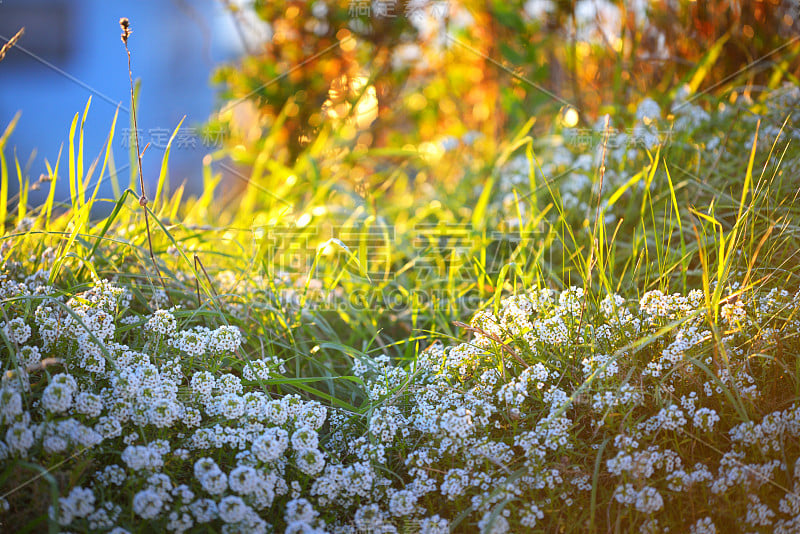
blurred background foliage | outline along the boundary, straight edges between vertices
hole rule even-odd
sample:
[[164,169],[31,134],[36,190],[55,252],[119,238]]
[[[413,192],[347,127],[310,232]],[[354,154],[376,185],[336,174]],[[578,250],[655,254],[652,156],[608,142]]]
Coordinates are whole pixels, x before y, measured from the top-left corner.
[[695,91],[740,87],[746,93],[798,78],[798,7],[783,0],[738,1],[638,0],[634,2],[597,0],[457,1],[320,1],[258,1],[249,6],[229,5],[241,26],[249,24],[242,12],[249,9],[270,28],[271,39],[247,46],[253,53],[216,71],[214,81],[220,85],[225,103],[215,119],[228,127],[231,146],[252,155],[266,143],[267,133],[274,127],[272,156],[291,163],[329,125],[340,126],[341,139],[350,140],[353,150],[436,142],[447,136],[459,137],[473,131],[495,139],[538,116],[540,132],[548,127],[547,118],[568,103],[579,110],[581,123],[590,124],[604,111],[632,112],[643,95],[658,94],[665,105],[682,83],[691,83]]

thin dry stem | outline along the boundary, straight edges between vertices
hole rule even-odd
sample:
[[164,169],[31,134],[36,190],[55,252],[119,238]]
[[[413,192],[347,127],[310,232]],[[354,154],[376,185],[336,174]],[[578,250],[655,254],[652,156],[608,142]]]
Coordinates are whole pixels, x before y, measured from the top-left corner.
[[145,184],[143,176],[142,163],[142,151],[140,151],[136,113],[136,108],[133,79],[132,78],[131,55],[128,45],[128,40],[132,32],[128,18],[122,17],[119,22],[122,29],[121,39],[124,45],[127,54],[131,101],[131,109],[136,150],[138,162],[138,169],[141,193],[139,200],[139,204],[144,210],[149,252],[150,258],[159,280],[164,290],[168,300],[172,303],[154,254],[147,207],[148,201],[145,190]]

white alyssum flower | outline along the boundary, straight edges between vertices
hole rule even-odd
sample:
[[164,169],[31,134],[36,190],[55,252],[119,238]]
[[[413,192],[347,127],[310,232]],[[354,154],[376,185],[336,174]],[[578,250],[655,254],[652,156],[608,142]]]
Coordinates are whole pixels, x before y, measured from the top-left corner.
[[265,430],[263,434],[258,437],[253,441],[252,450],[256,457],[263,462],[272,462],[278,459],[288,447],[289,439],[288,433],[283,429],[279,427],[272,427]]
[[133,508],[135,513],[144,519],[151,519],[156,517],[162,509],[163,502],[158,493],[150,489],[146,489],[136,493],[133,499]]
[[177,329],[177,321],[171,312],[166,310],[161,309],[155,311],[147,321],[145,324],[145,329],[156,334],[167,337],[174,335]]
[[234,326],[221,326],[207,335],[207,350],[214,354],[232,353],[238,350],[243,340],[240,330]]
[[304,498],[298,498],[287,501],[284,514],[284,519],[287,523],[296,522],[303,522],[309,524],[311,524],[319,514],[308,500]]
[[297,451],[307,449],[316,448],[319,441],[317,432],[308,427],[301,427],[292,434],[291,439],[292,447]]
[[478,523],[479,530],[481,534],[504,534],[510,531],[510,525],[507,518],[510,514],[509,509],[502,509],[504,510],[500,513],[487,512]]
[[198,523],[207,523],[214,520],[218,514],[218,509],[217,504],[214,500],[203,498],[190,503],[189,508]]
[[319,473],[324,469],[325,461],[323,453],[315,448],[308,448],[304,449],[296,450],[295,456],[296,464],[299,470],[308,475],[315,475]]
[[193,329],[180,331],[171,342],[175,348],[185,353],[191,357],[196,356],[201,356],[205,354],[208,340],[208,333],[206,328],[195,328]]
[[160,469],[163,465],[163,460],[162,455],[154,448],[150,446],[144,446],[130,445],[123,450],[121,457],[122,461],[132,470],[137,471],[154,471]]
[[21,422],[11,425],[7,430],[5,436],[5,440],[8,450],[11,454],[15,454],[26,457],[29,450],[34,444],[34,434],[28,425]]
[[416,510],[417,497],[413,492],[406,490],[402,490],[394,493],[391,497],[389,503],[389,512],[394,516],[400,517],[412,514]]
[[87,391],[79,393],[75,400],[75,410],[79,413],[92,417],[96,417],[100,415],[103,409],[103,402],[101,396]]
[[648,486],[639,491],[634,504],[636,509],[640,512],[649,514],[661,510],[664,504],[663,499],[659,492],[654,488]]
[[22,396],[19,391],[4,386],[0,391],[0,421],[6,423],[10,423],[16,420],[18,416],[23,413],[23,409]]
[[3,324],[2,328],[9,342],[20,345],[24,344],[30,337],[32,331],[30,326],[26,324],[24,318],[15,318]]
[[255,492],[258,488],[261,480],[257,471],[252,467],[245,465],[240,465],[232,470],[228,477],[228,482],[231,490],[242,495],[249,495]]
[[83,518],[94,512],[95,496],[91,489],[79,487],[73,487],[68,496],[59,498],[59,504],[62,510],[68,510],[70,515],[75,518]]
[[27,345],[22,347],[21,347],[17,353],[17,360],[20,366],[20,367],[26,368],[34,367],[40,364],[42,360],[41,353],[39,347],[32,345]]
[[716,423],[720,421],[720,418],[716,411],[712,409],[703,407],[696,410],[692,419],[694,426],[701,430],[708,432],[712,432]]
[[449,522],[445,519],[441,518],[438,514],[433,516],[422,519],[419,523],[420,534],[449,534],[450,530]]
[[77,384],[74,378],[70,375],[61,373],[53,377],[51,381],[45,389],[42,398],[42,403],[45,408],[51,412],[56,413],[64,412],[71,408],[73,403],[73,396],[77,390]]
[[220,518],[226,523],[237,523],[243,520],[246,516],[250,509],[241,498],[241,497],[229,495],[221,499],[218,505],[218,513]]

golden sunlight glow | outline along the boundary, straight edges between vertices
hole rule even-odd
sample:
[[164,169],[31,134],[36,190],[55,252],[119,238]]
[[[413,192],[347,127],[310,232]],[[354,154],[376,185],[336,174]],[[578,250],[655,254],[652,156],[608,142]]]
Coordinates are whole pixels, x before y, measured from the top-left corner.
[[564,126],[571,128],[577,125],[579,120],[579,115],[576,109],[572,107],[567,107],[564,111],[562,117],[562,122]]
[[323,246],[321,252],[321,254],[327,257],[331,256],[335,253],[336,249],[335,248],[331,242],[326,242]]
[[[329,117],[333,119],[346,119],[346,124],[360,130],[367,129],[377,117],[379,109],[376,88],[372,85],[368,85],[369,79],[363,76],[350,77],[342,75],[333,80],[328,91],[328,98],[322,106],[322,111]],[[353,99],[357,99],[354,105],[350,103]]]
[[444,153],[443,147],[438,143],[427,142],[423,142],[419,147],[419,152],[422,157],[427,161],[431,162],[435,162],[439,160]]

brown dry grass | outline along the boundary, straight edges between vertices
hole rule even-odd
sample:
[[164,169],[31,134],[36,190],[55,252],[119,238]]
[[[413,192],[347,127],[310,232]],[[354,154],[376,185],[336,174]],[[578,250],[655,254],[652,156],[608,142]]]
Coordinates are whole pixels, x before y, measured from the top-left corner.
[[0,62],[4,59],[6,54],[12,47],[16,45],[16,44],[19,39],[24,33],[25,28],[23,26],[17,33],[0,48]]

